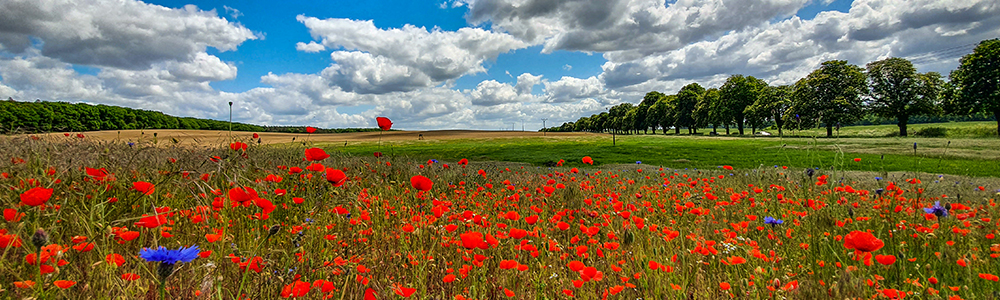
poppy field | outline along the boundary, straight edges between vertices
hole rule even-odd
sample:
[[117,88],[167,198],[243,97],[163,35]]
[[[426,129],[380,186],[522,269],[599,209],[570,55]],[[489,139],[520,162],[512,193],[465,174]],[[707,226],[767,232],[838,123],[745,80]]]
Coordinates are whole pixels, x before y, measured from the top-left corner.
[[[5,158],[0,163],[0,207],[0,297],[47,299],[659,299],[995,299],[1000,297],[1000,243],[996,238],[1000,220],[995,180],[942,174],[849,172],[768,164],[757,168],[721,165],[701,169],[643,164],[641,156],[629,161],[603,161],[577,148],[582,155],[560,158],[554,166],[462,159],[420,159],[386,152],[348,153],[307,143],[260,145],[248,137],[221,147],[189,147],[93,140],[83,137],[18,137],[0,139]],[[867,157],[842,157],[843,164],[866,163]]]

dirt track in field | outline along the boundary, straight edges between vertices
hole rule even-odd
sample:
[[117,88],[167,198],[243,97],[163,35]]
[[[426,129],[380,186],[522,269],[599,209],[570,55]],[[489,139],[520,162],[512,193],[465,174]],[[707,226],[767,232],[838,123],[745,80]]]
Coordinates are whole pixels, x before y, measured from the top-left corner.
[[[86,139],[94,139],[107,141],[138,142],[151,142],[155,140],[161,144],[173,145],[175,139],[178,144],[197,146],[229,145],[230,140],[229,131],[197,130],[122,130],[120,131],[104,131],[82,132]],[[420,139],[427,140],[473,139],[542,137],[543,133],[539,132],[517,131],[487,131],[465,130],[440,130],[438,131],[391,131],[381,132],[381,140],[386,141],[415,141]],[[331,133],[313,134],[270,133],[258,133],[261,143],[268,144],[275,144],[308,141],[318,143],[357,142],[369,142],[378,141],[380,137],[380,132]],[[553,138],[588,136],[592,133],[570,132],[566,133],[545,133],[545,136]],[[234,140],[249,142],[252,138],[253,132],[235,132],[231,134]],[[76,138],[76,133],[72,133],[69,137],[65,137],[64,133],[51,133],[38,135],[47,138]]]

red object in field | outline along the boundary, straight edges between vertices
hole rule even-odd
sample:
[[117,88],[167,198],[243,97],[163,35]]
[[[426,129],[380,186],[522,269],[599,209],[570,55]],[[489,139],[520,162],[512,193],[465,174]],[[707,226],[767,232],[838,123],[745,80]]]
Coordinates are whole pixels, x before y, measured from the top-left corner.
[[385,117],[377,117],[376,120],[379,128],[384,131],[390,130],[393,123],[392,124],[391,120]]

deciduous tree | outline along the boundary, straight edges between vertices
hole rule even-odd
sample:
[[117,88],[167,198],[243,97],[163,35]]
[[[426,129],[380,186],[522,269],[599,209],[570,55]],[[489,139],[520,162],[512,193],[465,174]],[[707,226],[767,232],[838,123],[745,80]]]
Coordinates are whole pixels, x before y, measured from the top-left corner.
[[980,42],[973,52],[961,58],[959,67],[950,74],[951,82],[956,85],[958,92],[956,100],[962,103],[957,107],[963,107],[969,110],[963,113],[980,112],[992,113],[997,120],[997,135],[1000,136],[1000,39],[993,39]]

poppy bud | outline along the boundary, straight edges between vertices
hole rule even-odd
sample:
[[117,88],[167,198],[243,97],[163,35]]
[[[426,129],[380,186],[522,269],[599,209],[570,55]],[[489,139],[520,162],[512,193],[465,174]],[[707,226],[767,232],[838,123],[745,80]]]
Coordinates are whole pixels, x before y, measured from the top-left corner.
[[36,230],[36,232],[31,236],[31,241],[34,246],[39,249],[44,246],[48,244],[49,240],[49,236],[48,235],[43,229],[40,228]]
[[278,233],[280,229],[280,225],[275,225],[271,227],[268,232],[268,238]]

